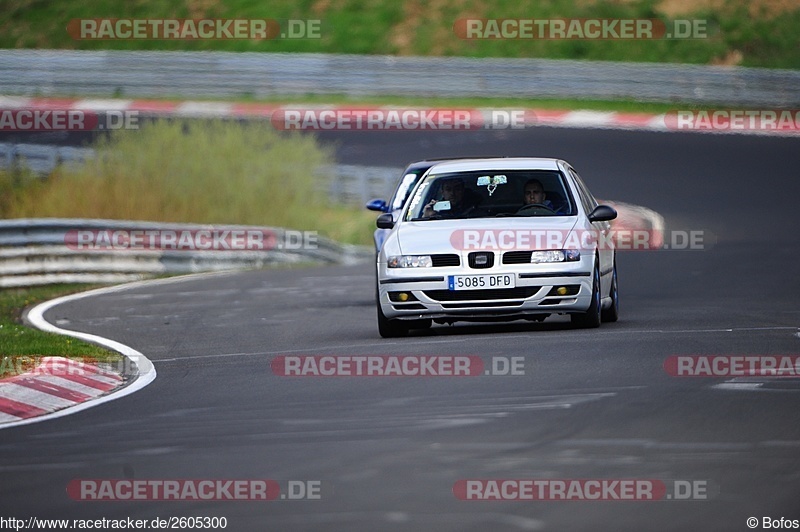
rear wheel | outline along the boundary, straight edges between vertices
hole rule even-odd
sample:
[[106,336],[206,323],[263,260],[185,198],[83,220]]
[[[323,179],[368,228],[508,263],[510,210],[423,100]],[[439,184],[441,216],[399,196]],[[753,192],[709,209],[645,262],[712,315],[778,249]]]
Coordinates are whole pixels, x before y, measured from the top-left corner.
[[586,312],[577,314],[571,314],[571,320],[572,324],[581,328],[595,328],[599,327],[601,320],[600,280],[597,264],[594,269],[593,278],[593,284],[591,302],[590,306]]
[[610,307],[602,310],[601,316],[602,322],[616,322],[618,319],[618,311],[619,305],[618,300],[617,271],[616,262],[614,262],[611,287],[609,295],[612,303]]

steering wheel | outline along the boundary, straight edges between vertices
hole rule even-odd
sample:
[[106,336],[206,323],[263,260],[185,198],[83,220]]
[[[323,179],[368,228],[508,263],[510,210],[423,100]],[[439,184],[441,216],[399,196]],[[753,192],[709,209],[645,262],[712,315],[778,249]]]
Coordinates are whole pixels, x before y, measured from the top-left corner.
[[555,213],[555,210],[543,204],[526,204],[520,208],[517,212],[518,214],[526,211],[535,209],[544,210],[551,213]]

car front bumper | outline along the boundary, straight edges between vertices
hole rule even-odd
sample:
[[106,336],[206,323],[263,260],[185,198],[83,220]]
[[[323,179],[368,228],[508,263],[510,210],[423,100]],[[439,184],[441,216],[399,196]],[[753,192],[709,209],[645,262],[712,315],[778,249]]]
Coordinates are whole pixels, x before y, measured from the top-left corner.
[[[532,315],[585,312],[591,304],[593,262],[587,258],[578,262],[504,266],[483,270],[469,269],[462,267],[403,269],[388,269],[385,264],[378,263],[378,295],[383,314],[388,318],[400,319],[445,318],[455,319],[505,317],[510,319]],[[474,290],[448,290],[448,278],[452,275],[479,275],[484,274],[502,274],[515,276],[515,288]],[[560,296],[557,292],[559,288],[565,289],[566,294]]]

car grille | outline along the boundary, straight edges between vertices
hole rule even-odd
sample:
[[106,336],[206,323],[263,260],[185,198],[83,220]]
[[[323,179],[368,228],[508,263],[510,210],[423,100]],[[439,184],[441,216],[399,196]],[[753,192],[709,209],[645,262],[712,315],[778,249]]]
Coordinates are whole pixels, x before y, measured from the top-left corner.
[[427,308],[423,305],[418,303],[393,303],[392,305],[394,309],[399,310],[424,310]]
[[482,308],[505,307],[520,307],[523,303],[523,301],[493,301],[489,302],[479,302],[457,303],[442,303],[442,309],[461,309]]
[[494,263],[494,252],[471,252],[468,256],[468,263],[470,268],[477,269],[484,269],[493,267]]
[[530,263],[531,259],[532,251],[513,251],[504,253],[502,259],[503,264],[519,264]]
[[431,256],[431,258],[433,267],[441,267],[456,266],[460,266],[460,257],[456,254],[436,254]]
[[524,299],[532,296],[538,293],[541,287],[525,287],[498,289],[482,290],[463,290],[459,291],[441,290],[430,290],[422,292],[428,297],[436,301],[444,302],[451,301],[477,301],[511,299]]

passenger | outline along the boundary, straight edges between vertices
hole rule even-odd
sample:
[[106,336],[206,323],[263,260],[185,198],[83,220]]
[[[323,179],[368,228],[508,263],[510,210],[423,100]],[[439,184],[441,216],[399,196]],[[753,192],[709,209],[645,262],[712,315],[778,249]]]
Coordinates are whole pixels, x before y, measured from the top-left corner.
[[[472,211],[477,205],[477,201],[474,201],[473,194],[468,194],[465,188],[463,180],[459,178],[443,180],[441,187],[442,200],[432,199],[425,207],[423,211],[423,218],[430,218],[437,214],[444,217],[460,217],[465,215]],[[436,211],[433,206],[440,201],[450,201],[450,208]]]

